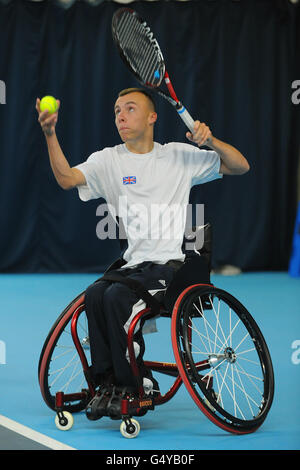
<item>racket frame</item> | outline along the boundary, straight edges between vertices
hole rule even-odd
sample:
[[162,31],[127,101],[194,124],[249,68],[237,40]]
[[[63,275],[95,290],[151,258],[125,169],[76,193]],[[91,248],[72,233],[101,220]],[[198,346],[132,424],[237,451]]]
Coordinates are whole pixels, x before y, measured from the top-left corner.
[[[151,29],[145,20],[133,9],[126,7],[119,8],[114,14],[112,21],[112,36],[122,60],[143,87],[153,90],[168,101],[176,110],[179,116],[193,134],[195,121],[178,98],[176,94],[168,73],[165,66],[164,58],[157,40],[155,38]],[[147,36],[151,37],[151,41],[154,45],[157,54],[159,58],[159,63],[164,72],[160,79],[156,85],[144,81],[132,66],[121,45],[118,36],[117,29],[115,25],[117,16],[119,16],[125,12],[134,15],[137,20],[142,24],[147,31]],[[168,90],[169,95],[159,88],[163,80],[164,81]]]

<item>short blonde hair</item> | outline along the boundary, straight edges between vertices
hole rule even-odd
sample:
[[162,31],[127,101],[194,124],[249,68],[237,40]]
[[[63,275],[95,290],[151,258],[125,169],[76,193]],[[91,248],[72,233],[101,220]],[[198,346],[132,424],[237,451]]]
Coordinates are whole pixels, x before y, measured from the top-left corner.
[[150,101],[151,105],[153,111],[156,112],[156,106],[153,98],[151,94],[147,91],[142,88],[126,88],[128,89],[124,89],[119,92],[118,97],[121,97],[126,95],[130,93],[137,92],[144,94],[148,99]]

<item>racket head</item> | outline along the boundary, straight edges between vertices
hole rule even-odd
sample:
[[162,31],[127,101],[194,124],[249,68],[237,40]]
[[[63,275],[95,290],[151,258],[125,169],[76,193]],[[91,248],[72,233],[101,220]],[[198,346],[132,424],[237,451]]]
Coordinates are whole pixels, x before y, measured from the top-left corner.
[[159,87],[165,75],[165,64],[163,56],[158,43],[153,34],[150,28],[137,12],[129,8],[124,7],[117,10],[114,14],[112,20],[112,36],[121,57],[125,64],[143,86],[150,88],[155,88]]

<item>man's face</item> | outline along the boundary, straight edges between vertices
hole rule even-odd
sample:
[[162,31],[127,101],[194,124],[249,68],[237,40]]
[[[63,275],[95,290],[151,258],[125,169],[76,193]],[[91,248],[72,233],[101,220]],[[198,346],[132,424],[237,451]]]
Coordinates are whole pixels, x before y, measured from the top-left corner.
[[124,142],[142,139],[144,136],[149,135],[149,132],[153,133],[153,125],[157,117],[156,113],[152,109],[151,104],[146,96],[139,92],[132,92],[118,98],[115,104],[115,122],[121,138]]

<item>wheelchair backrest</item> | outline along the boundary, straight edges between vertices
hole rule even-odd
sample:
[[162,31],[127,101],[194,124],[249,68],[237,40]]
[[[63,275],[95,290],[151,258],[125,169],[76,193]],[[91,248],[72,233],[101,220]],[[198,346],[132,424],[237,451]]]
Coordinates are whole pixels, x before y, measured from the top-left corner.
[[198,254],[202,255],[205,259],[208,265],[209,270],[211,270],[211,263],[212,241],[212,228],[210,223],[200,226],[193,226],[190,230],[186,230],[183,240],[182,247],[182,252],[186,255],[186,259],[190,257]]
[[171,312],[178,296],[188,287],[195,284],[211,284],[210,277],[210,271],[207,262],[203,256],[195,255],[197,256],[193,256],[187,257],[185,261],[175,274],[171,282],[167,288],[164,296],[163,303],[164,307],[170,312]]

